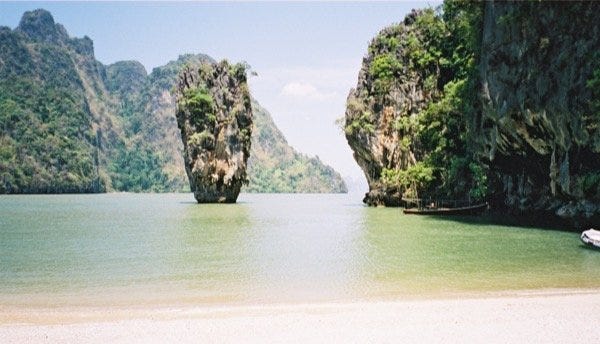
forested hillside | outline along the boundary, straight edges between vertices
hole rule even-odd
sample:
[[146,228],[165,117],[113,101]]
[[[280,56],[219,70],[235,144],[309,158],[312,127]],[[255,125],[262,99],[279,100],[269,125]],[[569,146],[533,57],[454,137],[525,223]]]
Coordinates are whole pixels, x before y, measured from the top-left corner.
[[252,138],[252,153],[249,160],[249,184],[245,189],[250,192],[286,192],[291,193],[301,191],[308,193],[346,192],[347,188],[343,180],[335,170],[320,161],[318,157],[312,157],[299,153],[292,147],[288,145],[286,139],[274,123],[269,113],[255,101],[252,106],[254,113],[254,126]]
[[578,222],[597,224],[600,219],[600,144],[598,87],[600,83],[600,22],[596,19],[600,6],[598,2],[475,2],[446,0],[441,8],[413,11],[399,24],[384,29],[371,41],[361,69],[356,89],[351,90],[348,100],[345,121],[346,137],[369,182],[370,190],[364,199],[367,204],[399,205],[406,198],[454,199],[490,202],[495,211],[543,217],[557,216]]
[[[73,192],[140,191],[168,192],[173,191],[189,191],[189,184],[184,170],[181,141],[175,118],[175,101],[173,91],[179,71],[185,66],[194,66],[203,61],[214,61],[206,55],[183,55],[163,66],[154,68],[149,75],[138,61],[123,61],[106,66],[95,59],[92,39],[88,38],[70,38],[63,26],[54,22],[50,13],[43,9],[24,13],[17,29],[0,26],[0,193],[69,193]],[[246,188],[253,192],[345,192],[345,185],[339,174],[319,161],[296,153],[284,156],[265,156],[265,151],[275,155],[279,151],[260,146],[268,141],[253,139],[249,173],[250,183]],[[267,112],[262,110],[256,117],[265,118],[254,132],[277,133],[267,144],[284,147],[286,151],[293,151],[274,125]],[[260,125],[274,126],[263,130]],[[281,164],[266,163],[269,159]],[[256,149],[257,159],[251,159]]]

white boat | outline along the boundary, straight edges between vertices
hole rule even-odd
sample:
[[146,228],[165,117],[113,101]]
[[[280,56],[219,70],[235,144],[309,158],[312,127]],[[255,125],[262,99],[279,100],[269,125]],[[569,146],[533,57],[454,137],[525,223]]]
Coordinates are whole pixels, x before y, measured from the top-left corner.
[[586,244],[587,245],[595,247],[600,248],[600,230],[590,229],[583,232],[582,231],[581,238],[582,242]]

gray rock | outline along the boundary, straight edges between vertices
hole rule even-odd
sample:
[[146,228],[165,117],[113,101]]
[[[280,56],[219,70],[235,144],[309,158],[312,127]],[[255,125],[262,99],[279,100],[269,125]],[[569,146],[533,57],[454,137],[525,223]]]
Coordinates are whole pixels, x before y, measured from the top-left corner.
[[481,155],[489,160],[490,169],[503,184],[503,190],[495,195],[509,209],[523,212],[545,210],[564,218],[589,218],[599,214],[600,190],[581,190],[586,174],[599,172],[600,155],[596,145],[600,131],[596,129],[599,120],[590,112],[591,91],[587,84],[598,64],[598,52],[600,48],[600,22],[597,17],[600,12],[600,2],[500,2],[485,2],[485,11],[480,66],[483,112],[474,122],[481,123],[477,135]]
[[[403,138],[413,136],[410,130],[404,132],[394,127],[399,118],[409,120],[423,109],[432,99],[438,95],[436,90],[427,90],[421,73],[414,68],[410,68],[410,49],[402,44],[412,34],[421,35],[413,24],[416,18],[420,15],[420,11],[414,11],[406,17],[404,23],[386,28],[375,37],[369,47],[369,52],[363,60],[356,88],[351,90],[348,96],[345,117],[345,136],[355,159],[365,174],[369,187],[369,191],[362,202],[374,206],[399,206],[403,191],[396,187],[386,185],[380,181],[383,169],[406,169],[416,163],[419,156],[418,150],[411,145],[407,146],[402,144]],[[385,84],[381,83],[382,79],[373,74],[373,64],[387,55],[395,66],[394,76]],[[395,46],[389,44],[391,40],[399,43]]]
[[242,185],[247,182],[246,168],[249,155],[252,124],[252,112],[250,95],[247,84],[245,66],[241,64],[229,65],[225,60],[217,64],[205,63],[198,68],[185,68],[180,74],[177,87],[177,109],[176,116],[184,147],[184,161],[191,188],[197,201],[201,203],[235,203]]

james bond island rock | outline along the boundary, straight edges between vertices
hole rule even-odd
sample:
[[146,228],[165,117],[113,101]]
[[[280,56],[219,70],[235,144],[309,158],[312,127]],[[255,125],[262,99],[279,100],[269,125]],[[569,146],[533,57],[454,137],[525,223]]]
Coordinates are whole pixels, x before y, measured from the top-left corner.
[[483,110],[476,120],[480,124],[477,136],[482,154],[489,162],[492,175],[497,184],[491,201],[496,208],[503,208],[516,213],[547,212],[593,225],[600,225],[600,22],[598,18],[600,2],[486,2],[485,9],[480,67]]
[[191,188],[197,201],[201,203],[235,203],[243,184],[247,183],[247,161],[250,153],[252,120],[251,100],[247,84],[246,69],[244,64],[230,65],[226,60],[216,64],[204,63],[198,68],[185,68],[180,74],[177,87],[177,107],[176,116],[184,147],[184,161]]

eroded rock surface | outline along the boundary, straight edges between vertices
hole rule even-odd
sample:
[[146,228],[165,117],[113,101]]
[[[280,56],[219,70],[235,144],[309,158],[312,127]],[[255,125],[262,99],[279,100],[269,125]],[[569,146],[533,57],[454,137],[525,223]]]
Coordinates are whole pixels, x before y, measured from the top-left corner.
[[481,118],[477,118],[482,155],[490,161],[490,169],[497,177],[499,184],[492,200],[497,207],[505,207],[516,212],[548,211],[565,218],[591,219],[600,215],[600,193],[597,180],[600,170],[600,143],[599,118],[590,104],[594,102],[593,89],[589,84],[595,70],[599,68],[600,34],[600,2],[487,2],[485,8],[480,67],[483,109]]
[[247,85],[246,68],[243,64],[230,65],[226,60],[216,64],[204,63],[198,68],[184,68],[179,77],[177,88],[177,109],[176,116],[184,147],[184,161],[191,188],[197,201],[201,203],[235,203],[243,184],[247,182],[247,161],[250,153],[252,120],[251,100]]
[[409,37],[423,35],[412,23],[419,12],[414,11],[408,15],[403,23],[386,28],[375,37],[369,46],[369,53],[364,57],[356,88],[350,91],[347,101],[347,107],[345,115],[345,134],[355,159],[363,171],[370,188],[363,201],[370,205],[398,206],[402,197],[402,190],[380,182],[383,169],[405,169],[416,163],[415,148],[403,144],[403,138],[411,134],[398,130],[397,125],[400,118],[408,119],[421,111],[436,94],[436,90],[427,90],[422,73],[411,67],[410,56]]
[[[483,3],[446,1],[444,12],[422,21],[425,11],[414,11],[400,24],[383,29],[372,41],[360,71],[357,85],[348,98],[344,125],[348,142],[369,183],[369,191],[364,200],[369,205],[396,205],[404,192],[385,183],[386,170],[406,172],[432,156],[433,151],[422,144],[427,135],[413,140],[414,133],[424,134],[423,124],[432,127],[453,115],[457,130],[446,136],[452,126],[436,125],[446,142],[438,141],[442,153],[432,166],[436,169],[461,171],[443,158],[454,153],[452,162],[469,161],[468,168],[474,177],[464,190],[482,191],[480,199],[490,202],[494,211],[555,220],[559,217],[581,226],[600,226],[600,20],[600,2],[518,2],[490,1]],[[442,53],[431,56],[418,51],[420,39],[438,25],[442,34],[430,42]],[[435,179],[427,191],[432,192],[450,185],[434,174]],[[453,32],[460,32],[466,26],[474,39],[467,41],[457,40]],[[417,130],[409,131],[411,118],[418,118]],[[439,116],[432,122],[420,114]],[[465,197],[471,193],[461,192],[455,197]],[[453,151],[444,147],[461,144]],[[478,182],[485,182],[485,188],[478,188]],[[463,8],[459,12],[445,11]]]

